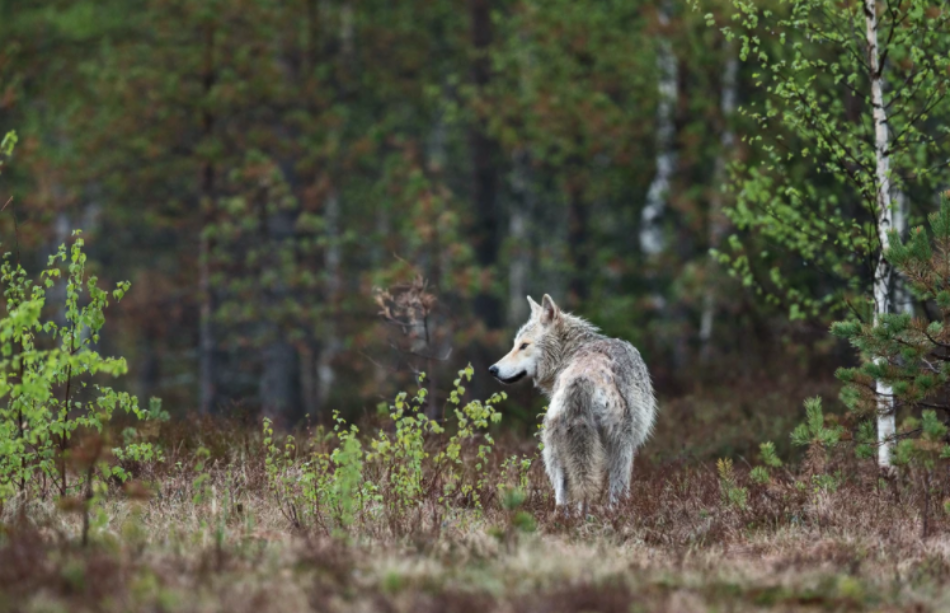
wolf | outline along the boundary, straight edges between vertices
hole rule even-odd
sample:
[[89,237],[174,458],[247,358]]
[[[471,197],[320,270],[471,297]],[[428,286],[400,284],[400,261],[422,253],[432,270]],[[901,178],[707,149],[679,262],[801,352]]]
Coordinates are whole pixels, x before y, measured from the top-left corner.
[[528,296],[532,316],[517,333],[512,350],[489,369],[490,374],[507,385],[530,376],[538,388],[550,398],[542,429],[543,457],[547,474],[554,489],[556,506],[561,507],[569,502],[577,502],[584,510],[601,492],[606,473],[611,507],[628,494],[635,452],[648,439],[654,426],[657,405],[649,372],[638,350],[626,341],[606,337],[595,326],[581,318],[562,311],[546,293],[540,305]]

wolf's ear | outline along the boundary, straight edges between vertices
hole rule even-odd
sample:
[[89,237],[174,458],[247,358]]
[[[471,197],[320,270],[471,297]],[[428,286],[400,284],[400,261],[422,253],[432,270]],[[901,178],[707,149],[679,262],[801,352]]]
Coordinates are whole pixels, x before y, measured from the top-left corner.
[[527,296],[527,300],[529,304],[531,311],[531,316],[534,317],[542,308],[531,296]]
[[547,294],[545,294],[542,300],[541,309],[541,314],[540,319],[542,324],[547,325],[556,321],[560,315],[560,310],[551,297]]

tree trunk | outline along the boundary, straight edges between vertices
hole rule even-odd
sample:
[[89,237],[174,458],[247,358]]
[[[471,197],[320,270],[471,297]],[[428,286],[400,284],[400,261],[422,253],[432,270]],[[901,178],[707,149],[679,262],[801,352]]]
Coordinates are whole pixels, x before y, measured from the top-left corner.
[[[215,393],[214,374],[214,356],[215,346],[212,323],[214,306],[210,264],[211,245],[208,230],[216,221],[216,207],[214,190],[215,176],[215,168],[212,160],[207,159],[202,162],[201,177],[201,206],[203,210],[202,228],[199,244],[199,282],[200,310],[199,339],[199,406],[201,414],[209,414],[213,408]],[[215,80],[214,59],[214,27],[210,24],[205,27],[205,41],[203,75],[202,75],[204,102],[208,103]],[[213,139],[215,118],[211,110],[206,106],[202,114],[202,133],[205,140]]]
[[[386,201],[381,200],[374,205],[375,225],[375,240],[371,241],[370,253],[373,270],[382,270],[386,265],[387,259],[391,256],[391,252],[387,249],[392,231],[391,215]],[[381,390],[387,389],[386,386],[390,379],[390,367],[383,363],[381,354],[371,358],[373,374],[374,388]]]
[[[332,185],[327,195],[323,213],[326,232],[326,245],[324,253],[324,263],[326,275],[325,298],[327,307],[325,331],[319,347],[316,363],[317,385],[316,412],[318,418],[324,411],[330,398],[336,378],[334,363],[343,343],[338,332],[340,311],[339,307],[342,285],[342,274],[341,215],[340,194],[336,185]],[[339,28],[337,32],[330,31],[326,32],[327,40],[339,37],[339,60],[343,68],[342,72],[352,72],[355,64],[355,20],[353,3],[348,0],[341,3],[339,14]],[[346,98],[345,86],[338,84],[336,98],[341,101]]]
[[[497,205],[497,176],[495,164],[495,144],[488,135],[487,121],[478,117],[470,130],[469,143],[472,160],[472,182],[473,197],[476,214],[476,225],[473,239],[477,262],[483,268],[490,269],[497,265],[499,249],[500,212]],[[469,0],[471,39],[475,54],[472,66],[472,80],[476,90],[482,90],[489,83],[491,70],[488,49],[492,39],[491,20],[491,0]],[[483,288],[474,299],[476,315],[489,329],[497,329],[502,325],[501,302],[488,288]]]
[[[907,231],[907,221],[909,217],[909,203],[906,196],[902,190],[894,187],[892,200],[894,204],[893,219],[893,226],[900,234],[902,239],[906,239]],[[894,279],[894,312],[913,315],[915,311],[913,297],[908,289],[906,280],[898,274]]]
[[[265,310],[261,323],[264,333],[264,344],[261,349],[262,369],[259,392],[263,413],[276,421],[281,420],[292,422],[296,416],[290,415],[297,403],[297,350],[287,339],[286,332],[281,322],[273,319],[273,314],[281,312],[291,295],[285,279],[280,278],[275,281],[273,286],[264,288],[263,306]],[[265,190],[261,203],[261,217],[265,226],[260,240],[267,248],[267,254],[262,263],[264,267],[279,270],[282,251],[290,249],[289,242],[293,240],[296,212],[291,210],[280,210],[269,212],[272,194]]]
[[352,65],[352,61],[355,56],[354,27],[354,11],[352,2],[346,0],[341,7],[340,12],[340,27],[341,51],[344,61],[349,69]]
[[568,186],[568,252],[571,265],[571,273],[569,285],[569,298],[568,303],[573,308],[580,307],[589,296],[589,281],[591,274],[589,267],[589,242],[588,229],[589,207],[583,200],[584,190],[582,184],[576,183]]
[[[675,155],[673,149],[675,128],[674,123],[674,114],[677,98],[677,65],[671,42],[666,35],[661,34],[658,43],[657,55],[658,85],[658,101],[656,125],[656,172],[649,188],[646,203],[641,215],[640,243],[644,253],[651,256],[659,254],[665,248],[665,239],[661,222],[667,203],[667,197],[675,162]],[[669,0],[661,2],[659,13],[659,21],[661,28],[665,29],[670,22],[671,10]]]
[[210,413],[213,407],[215,391],[213,370],[214,366],[213,354],[214,350],[214,344],[211,320],[213,309],[210,282],[210,244],[206,233],[202,232],[199,247],[199,288],[200,300],[199,351],[200,356],[199,361],[200,413],[206,415]]
[[263,371],[260,383],[260,394],[263,413],[275,420],[291,422],[297,417],[291,414],[296,401],[295,394],[296,385],[295,376],[297,369],[297,353],[295,347],[282,337],[282,332],[276,324],[273,331],[278,337],[266,343],[261,352],[261,358],[263,362]]
[[[535,217],[537,194],[530,150],[525,147],[520,147],[513,152],[512,159],[511,190],[514,195],[514,202],[510,212],[509,233],[510,251],[508,289],[508,326],[520,326],[529,315],[529,309],[526,299],[529,290],[528,277],[531,272],[531,261],[533,250],[533,237],[531,229],[537,221]],[[535,59],[532,53],[528,31],[524,31],[519,34],[520,49],[519,54],[519,94],[529,100],[534,94],[533,71]]]
[[162,339],[151,330],[152,326],[148,325],[144,331],[141,343],[142,360],[139,366],[138,381],[138,394],[140,398],[147,399],[156,395],[162,380],[161,355]]
[[[739,59],[731,44],[727,51],[729,55],[723,70],[721,100],[720,106],[723,125],[720,141],[720,150],[715,162],[714,183],[709,205],[708,232],[709,250],[718,249],[729,228],[729,223],[723,212],[724,185],[727,179],[726,173],[727,161],[731,155],[734,139],[731,123],[731,119],[736,106]],[[700,356],[703,361],[708,363],[712,356],[712,338],[716,306],[715,289],[718,285],[713,282],[713,274],[718,264],[711,253],[708,262],[709,272],[706,276],[699,335],[701,346]]]
[[340,348],[340,341],[337,331],[338,304],[341,285],[341,269],[342,257],[340,241],[340,204],[338,195],[334,187],[329,194],[325,204],[324,217],[327,239],[324,263],[327,276],[325,296],[328,307],[326,330],[317,361],[318,392],[316,407],[318,415],[324,410],[329,399],[335,379],[335,373],[333,362]]
[[519,149],[514,153],[512,181],[512,189],[516,197],[516,202],[511,211],[509,222],[509,238],[511,246],[509,268],[509,296],[508,321],[509,325],[519,325],[528,317],[528,305],[526,298],[528,291],[527,283],[531,262],[531,238],[529,230],[531,225],[535,199],[530,166],[530,157],[526,149]]
[[[879,325],[882,316],[891,310],[890,296],[892,271],[884,256],[889,244],[888,232],[894,228],[891,204],[889,141],[886,111],[883,98],[883,77],[878,44],[878,22],[876,12],[876,0],[865,0],[867,49],[871,83],[871,98],[875,131],[876,183],[876,203],[877,225],[880,247],[874,278],[874,297],[875,301],[874,324]],[[880,380],[875,384],[878,400],[878,413],[877,424],[879,448],[878,459],[880,468],[891,467],[891,444],[895,429],[893,394],[891,386]]]
[[302,343],[298,348],[298,361],[301,399],[305,417],[315,421],[319,415],[318,395],[315,360],[312,343]]

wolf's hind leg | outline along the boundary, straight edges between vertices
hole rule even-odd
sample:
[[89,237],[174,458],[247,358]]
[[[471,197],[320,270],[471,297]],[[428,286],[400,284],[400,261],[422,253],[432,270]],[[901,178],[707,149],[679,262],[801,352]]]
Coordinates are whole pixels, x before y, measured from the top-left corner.
[[605,465],[605,451],[598,432],[589,419],[584,416],[578,416],[570,426],[563,454],[571,498],[585,504],[596,500],[601,490]]
[[607,466],[609,486],[609,505],[613,506],[622,499],[626,497],[629,492],[635,449],[634,443],[628,441],[615,439],[608,442],[608,451]]
[[557,455],[554,445],[547,441],[543,451],[543,457],[546,471],[555,493],[555,502],[556,506],[561,507],[567,503],[567,477],[563,467]]

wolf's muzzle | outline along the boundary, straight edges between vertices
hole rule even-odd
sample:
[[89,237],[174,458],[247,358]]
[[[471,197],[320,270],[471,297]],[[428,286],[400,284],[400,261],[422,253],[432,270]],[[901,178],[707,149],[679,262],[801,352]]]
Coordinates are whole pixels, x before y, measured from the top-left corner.
[[511,384],[516,382],[522,379],[527,375],[527,371],[523,371],[515,376],[507,378],[503,378],[499,376],[499,369],[496,365],[489,368],[489,373],[500,381],[506,384]]

